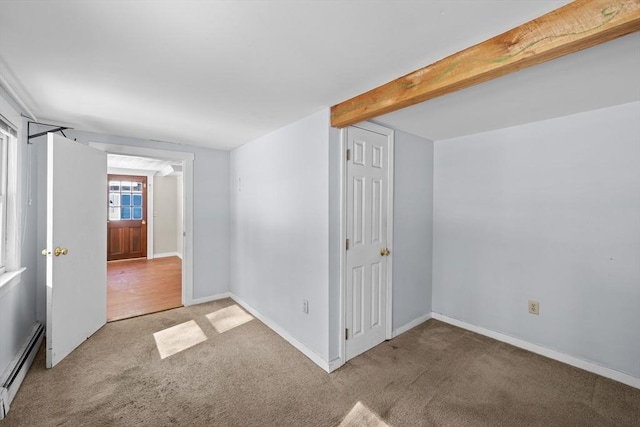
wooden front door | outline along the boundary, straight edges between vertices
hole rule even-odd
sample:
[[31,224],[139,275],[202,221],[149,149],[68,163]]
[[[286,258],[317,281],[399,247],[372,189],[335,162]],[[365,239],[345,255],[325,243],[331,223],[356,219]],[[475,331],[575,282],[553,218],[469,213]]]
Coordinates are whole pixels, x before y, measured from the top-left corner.
[[107,244],[107,261],[125,259],[147,257],[147,180],[146,176],[108,175],[108,186],[107,193],[108,199]]

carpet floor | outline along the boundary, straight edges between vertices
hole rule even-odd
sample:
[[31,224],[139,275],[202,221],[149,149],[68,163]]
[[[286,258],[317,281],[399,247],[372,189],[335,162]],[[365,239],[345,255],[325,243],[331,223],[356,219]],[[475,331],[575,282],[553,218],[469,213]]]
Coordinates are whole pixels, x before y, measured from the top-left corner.
[[[46,370],[43,346],[0,426],[163,426],[178,425],[201,426],[339,426],[640,426],[640,390],[619,383],[435,320],[431,320],[353,359],[334,373],[327,374],[261,322],[246,318],[246,313],[239,313],[232,300],[226,299],[196,306],[181,308],[107,324],[53,369]],[[193,337],[195,345],[179,351],[180,337]],[[175,325],[180,325],[177,341],[169,335]],[[170,342],[161,351],[156,344],[161,338]]]

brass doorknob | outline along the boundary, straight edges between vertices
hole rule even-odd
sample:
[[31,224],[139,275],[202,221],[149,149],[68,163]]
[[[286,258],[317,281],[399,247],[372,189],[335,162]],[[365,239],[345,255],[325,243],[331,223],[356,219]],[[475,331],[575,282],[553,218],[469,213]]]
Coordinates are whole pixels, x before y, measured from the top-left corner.
[[386,256],[390,255],[390,251],[386,248],[384,248],[380,250],[380,255],[382,256]]
[[141,223],[142,225],[146,225],[146,221],[144,220],[142,220]]
[[66,255],[68,254],[68,249],[64,248],[56,247],[54,250],[54,254],[55,256]]

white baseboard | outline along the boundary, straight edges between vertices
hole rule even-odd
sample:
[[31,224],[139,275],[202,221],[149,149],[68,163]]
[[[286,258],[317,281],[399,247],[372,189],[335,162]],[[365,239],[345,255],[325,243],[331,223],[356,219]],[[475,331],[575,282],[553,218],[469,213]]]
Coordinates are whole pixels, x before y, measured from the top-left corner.
[[209,302],[213,301],[227,298],[231,298],[231,294],[228,292],[224,293],[223,293],[210,296],[206,297],[192,299],[188,301],[185,301],[184,305],[187,306],[195,305]]
[[334,359],[329,362],[329,368],[328,372],[330,373],[334,371],[344,365],[345,363],[341,357],[337,357],[339,358]]
[[331,372],[330,364],[308,347],[293,337],[275,322],[262,314],[250,305],[234,294],[231,293],[230,297],[247,311],[283,338],[315,363],[321,368],[327,372]]
[[177,252],[168,252],[166,253],[154,253],[153,256],[154,259],[157,258],[171,257],[175,256],[181,258],[182,260],[182,255]]
[[[417,326],[430,319],[431,319],[431,312],[430,312],[423,315],[392,331],[392,339],[407,331]],[[332,372],[344,365],[345,363],[342,358],[338,357],[339,358],[334,359],[329,362],[329,371],[327,372]]]
[[561,362],[596,374],[622,383],[632,387],[640,389],[640,379],[625,373],[618,371],[554,350],[485,328],[467,323],[438,313],[433,312],[430,316],[434,319],[486,336],[512,345],[541,355]]
[[432,318],[432,314],[433,313],[429,312],[417,318],[398,328],[394,329],[392,333],[392,337],[394,338],[400,335]]

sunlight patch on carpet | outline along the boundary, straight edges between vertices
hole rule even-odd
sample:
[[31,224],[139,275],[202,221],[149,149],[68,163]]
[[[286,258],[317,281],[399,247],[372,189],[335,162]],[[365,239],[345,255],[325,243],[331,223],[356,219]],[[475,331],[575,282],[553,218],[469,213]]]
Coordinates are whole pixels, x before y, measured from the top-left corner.
[[228,307],[221,309],[206,315],[213,326],[220,334],[250,321],[255,318],[249,314],[237,305],[233,305]]
[[351,410],[339,425],[339,427],[391,427],[386,423],[376,414],[359,401]]
[[193,320],[171,327],[153,334],[161,359],[163,359],[172,355],[178,353],[204,341],[207,339],[204,333],[194,320]]

